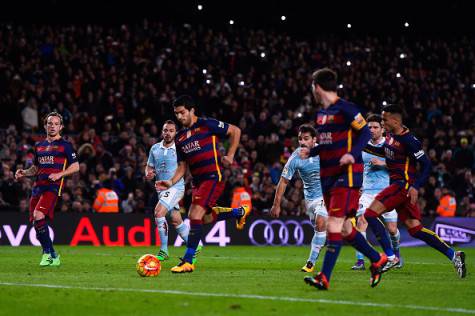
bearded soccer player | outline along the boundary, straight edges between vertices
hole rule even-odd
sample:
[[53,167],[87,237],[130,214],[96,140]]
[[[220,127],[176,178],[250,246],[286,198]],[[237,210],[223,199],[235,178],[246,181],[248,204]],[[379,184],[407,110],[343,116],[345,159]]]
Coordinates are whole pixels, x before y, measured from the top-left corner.
[[[379,192],[389,185],[389,175],[385,161],[370,151],[372,147],[382,148],[386,139],[383,136],[382,119],[380,115],[372,114],[367,119],[367,123],[371,134],[371,138],[367,146],[362,153],[364,168],[362,194],[359,200],[360,207],[357,213],[357,229],[366,237],[366,232],[367,224],[363,215],[366,209],[371,203]],[[392,247],[386,254],[388,257],[388,264],[382,269],[387,270],[393,267],[401,267],[402,263],[399,253],[399,244],[400,234],[397,226],[398,220],[397,211],[393,210],[383,214],[382,217],[385,223],[390,236]],[[352,268],[354,270],[365,270],[364,257],[361,253],[357,252],[357,261]]]
[[[178,234],[186,243],[188,239],[189,228],[183,221],[179,209],[179,201],[183,198],[185,189],[185,183],[182,177],[175,185],[165,190],[157,192],[159,200],[155,208],[155,220],[160,238],[160,250],[157,257],[160,261],[169,260],[168,249],[168,224],[165,216],[169,213],[173,224]],[[155,178],[157,180],[169,180],[174,174],[177,167],[177,153],[174,140],[177,131],[175,122],[169,120],[164,123],[162,130],[162,141],[156,144],[151,147],[145,173],[146,179],[151,180]]]
[[303,281],[321,290],[328,290],[330,278],[340,252],[344,239],[359,251],[369,258],[372,263],[370,269],[371,273],[370,284],[374,288],[381,280],[382,269],[387,261],[387,256],[379,253],[373,248],[369,244],[362,234],[356,230],[351,221],[356,215],[363,177],[363,170],[362,151],[370,139],[370,134],[366,122],[357,105],[339,98],[336,92],[337,86],[337,73],[325,67],[313,73],[312,92],[317,103],[322,105],[323,109],[318,112],[316,122],[319,135],[319,146],[309,149],[303,147],[300,151],[301,158],[305,158],[320,155],[320,171],[323,196],[328,213],[327,234],[327,248],[321,271],[314,277],[306,277]]
[[[225,186],[222,176],[223,165],[231,165],[240,140],[240,129],[233,125],[209,118],[200,118],[195,115],[196,106],[192,98],[185,95],[177,98],[173,103],[175,115],[184,128],[179,131],[175,138],[177,153],[178,166],[173,177],[169,180],[156,181],[156,188],[160,190],[169,188],[176,184],[185,174],[188,166],[193,179],[192,203],[189,210],[190,228],[186,252],[180,263],[170,270],[174,273],[194,272],[195,268],[193,261],[197,248],[203,232],[203,219],[206,214],[212,214],[215,220],[224,220],[230,218],[236,219],[236,229],[242,229],[250,210],[246,206],[227,210],[223,208],[215,209],[217,199],[221,196]],[[228,137],[230,144],[226,155],[221,158],[217,148],[219,138]]]
[[[442,240],[436,233],[423,227],[421,223],[421,213],[417,203],[419,190],[425,183],[431,171],[431,162],[423,150],[421,143],[416,137],[412,135],[407,127],[403,125],[403,112],[400,106],[391,104],[384,107],[382,114],[384,128],[388,132],[383,149],[373,147],[371,151],[384,155],[390,176],[390,185],[378,194],[364,214],[368,224],[378,238],[383,249],[389,249],[391,245],[383,225],[377,218],[389,210],[396,209],[400,219],[406,226],[411,236],[421,240],[443,254],[452,262],[459,277],[463,279],[466,275],[465,252],[456,251]],[[416,174],[416,164],[420,163],[420,175]]]
[[321,189],[320,174],[320,166],[319,157],[312,157],[308,159],[300,159],[299,154],[300,148],[312,148],[319,145],[316,144],[317,137],[315,129],[309,125],[302,125],[299,129],[298,138],[300,147],[293,152],[283,169],[281,177],[277,186],[273,205],[270,212],[271,216],[275,217],[279,217],[281,210],[280,206],[282,197],[289,182],[297,171],[302,180],[304,188],[305,205],[310,219],[315,221],[314,234],[311,243],[311,250],[307,262],[301,269],[302,272],[313,272],[315,264],[321,250],[325,244],[326,238],[326,225],[328,215],[324,205],[323,196]]
[[43,253],[40,266],[60,266],[60,256],[54,250],[52,241],[49,235],[49,231],[47,219],[52,220],[54,213],[54,209],[57,199],[61,194],[64,176],[65,177],[79,171],[79,164],[71,143],[62,138],[60,134],[63,128],[63,123],[62,116],[56,112],[50,112],[44,120],[44,127],[47,134],[46,139],[35,144],[34,148],[35,154],[34,164],[30,168],[17,170],[14,177],[18,180],[24,177],[36,176],[36,180],[33,187],[29,208],[30,220],[33,224],[36,231],[37,237],[43,249]]

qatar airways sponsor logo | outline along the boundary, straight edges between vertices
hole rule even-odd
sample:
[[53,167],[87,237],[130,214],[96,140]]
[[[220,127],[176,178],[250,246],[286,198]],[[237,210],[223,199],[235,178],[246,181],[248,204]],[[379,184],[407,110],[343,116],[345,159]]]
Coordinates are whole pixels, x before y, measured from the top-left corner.
[[42,156],[38,158],[38,160],[40,164],[54,164],[54,156]]
[[193,152],[201,150],[201,145],[200,147],[199,141],[193,141],[183,146],[182,147],[182,151],[187,154]]
[[319,143],[320,145],[325,144],[332,144],[332,133],[330,132],[322,132],[324,133],[320,133],[319,138]]

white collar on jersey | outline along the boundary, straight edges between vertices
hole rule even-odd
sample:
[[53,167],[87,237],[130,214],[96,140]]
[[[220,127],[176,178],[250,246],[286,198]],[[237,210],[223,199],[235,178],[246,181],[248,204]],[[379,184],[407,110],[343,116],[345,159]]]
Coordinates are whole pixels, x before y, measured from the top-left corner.
[[164,149],[166,150],[170,149],[174,149],[176,152],[176,148],[175,143],[171,144],[173,145],[169,147],[165,147],[163,143],[163,139],[159,144],[159,147]]

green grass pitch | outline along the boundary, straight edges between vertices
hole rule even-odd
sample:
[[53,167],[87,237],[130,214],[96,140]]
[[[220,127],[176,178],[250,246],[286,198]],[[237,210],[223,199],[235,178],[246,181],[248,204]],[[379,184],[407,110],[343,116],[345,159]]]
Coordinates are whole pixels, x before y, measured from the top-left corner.
[[[381,284],[374,288],[369,287],[369,271],[350,271],[354,259],[354,252],[350,247],[344,247],[333,275],[330,291],[321,292],[303,283],[304,273],[299,271],[308,256],[309,247],[266,247],[232,246],[224,248],[207,246],[200,255],[196,270],[193,274],[174,275],[169,270],[183,253],[184,248],[170,248],[171,260],[163,262],[160,276],[153,278],[140,278],[135,270],[136,260],[143,254],[156,252],[157,248],[113,248],[81,246],[77,247],[56,246],[61,255],[62,266],[58,268],[39,268],[40,250],[36,247],[0,247],[0,315],[189,315],[408,315],[464,315],[475,314],[475,249],[466,249],[468,268],[468,277],[462,280],[457,277],[452,266],[444,256],[429,248],[402,248],[405,264],[404,269],[392,271],[384,275]],[[321,257],[316,266],[321,265]]]

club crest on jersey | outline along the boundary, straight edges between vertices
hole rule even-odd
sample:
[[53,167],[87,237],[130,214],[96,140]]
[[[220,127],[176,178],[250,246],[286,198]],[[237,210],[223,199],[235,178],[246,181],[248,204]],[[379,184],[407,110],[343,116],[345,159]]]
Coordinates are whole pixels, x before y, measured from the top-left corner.
[[324,125],[327,121],[328,116],[326,115],[318,115],[317,118],[317,124],[320,125]]

